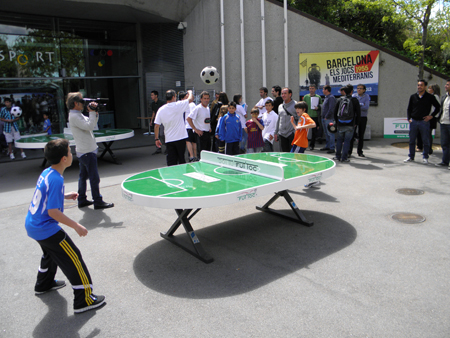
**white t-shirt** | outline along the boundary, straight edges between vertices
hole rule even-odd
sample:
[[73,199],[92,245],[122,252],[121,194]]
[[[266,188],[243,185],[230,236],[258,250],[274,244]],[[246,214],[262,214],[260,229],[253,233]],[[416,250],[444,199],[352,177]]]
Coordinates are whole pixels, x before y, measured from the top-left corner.
[[211,128],[210,121],[211,116],[210,115],[210,111],[209,107],[203,107],[202,104],[198,104],[190,113],[189,116],[192,120],[195,127],[199,130],[208,132]]
[[246,116],[245,118],[246,113],[245,109],[240,105],[236,105],[236,114],[239,116],[242,127],[243,128],[247,127],[246,126]]
[[192,129],[187,120],[187,118],[189,115],[193,110],[196,106],[194,102],[191,102],[189,105],[189,111],[186,112],[185,117],[185,125],[186,129]]
[[278,119],[278,115],[272,110],[268,114],[267,111],[263,114],[262,119],[264,124],[264,128],[262,131],[262,135],[264,140],[267,140],[266,139],[272,143],[273,144],[274,139],[270,140],[268,139],[271,134],[273,138],[276,127]]
[[269,100],[273,101],[271,97],[266,97],[268,98],[261,98],[255,106],[263,106],[263,108],[258,108],[260,112],[258,118],[262,118],[262,116],[266,111],[265,104],[267,100]]
[[183,112],[189,111],[189,100],[181,100],[183,101],[171,102],[166,104],[161,107],[157,112],[155,120],[155,124],[161,125],[162,124],[164,125],[165,143],[186,139],[188,137],[183,116]]

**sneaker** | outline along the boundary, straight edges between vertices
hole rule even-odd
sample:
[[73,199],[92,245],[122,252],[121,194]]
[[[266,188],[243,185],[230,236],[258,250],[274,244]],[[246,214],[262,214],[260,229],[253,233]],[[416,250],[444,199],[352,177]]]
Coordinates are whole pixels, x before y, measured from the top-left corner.
[[9,155],[11,160],[14,160],[15,158],[14,154],[11,152],[10,155]]
[[320,151],[325,151],[330,150],[330,148],[324,147],[325,148],[321,148]]
[[21,152],[21,156],[23,160],[24,159],[26,158],[26,154],[23,152]]
[[428,160],[429,159],[424,158],[422,161],[423,164],[427,165],[429,163]]
[[194,162],[195,158],[196,157],[191,157],[193,158],[189,158],[189,162]]
[[359,157],[364,157],[366,156],[362,153],[358,154]]
[[340,158],[335,157],[331,158],[335,161],[341,161]]
[[445,166],[447,166],[449,165],[442,162],[434,165],[439,167],[443,166],[441,167]]
[[334,154],[335,152],[335,150],[333,149],[331,149],[327,151],[327,154]]
[[347,158],[348,159],[342,159],[341,163],[342,162],[343,162],[347,163],[351,161]]
[[405,161],[404,159],[404,163],[412,162],[415,160],[410,157],[408,157]]
[[81,313],[98,308],[106,304],[105,301],[105,296],[100,295],[98,296],[91,294],[90,297],[94,301],[91,305],[83,307],[74,307],[74,313],[76,314]]
[[65,287],[66,285],[65,281],[63,281],[55,280],[52,285],[52,287],[46,290],[40,291],[36,290],[36,287],[35,290],[35,295],[39,295],[52,291]]

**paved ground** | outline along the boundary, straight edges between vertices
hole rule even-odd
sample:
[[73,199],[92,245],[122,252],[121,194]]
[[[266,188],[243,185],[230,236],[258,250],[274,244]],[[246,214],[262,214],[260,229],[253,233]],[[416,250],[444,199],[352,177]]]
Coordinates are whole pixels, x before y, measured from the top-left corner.
[[[121,197],[120,183],[131,174],[164,165],[163,155],[150,156],[153,146],[115,151],[123,166],[100,162],[101,191],[106,201],[116,203],[116,208],[103,211],[76,208],[73,203],[66,203],[66,214],[88,227],[89,235],[80,239],[72,229],[67,230],[81,250],[94,280],[94,292],[106,295],[107,305],[102,309],[75,316],[72,309],[72,292],[70,286],[42,296],[34,296],[33,288],[40,257],[40,247],[26,235],[23,223],[40,169],[41,159],[0,163],[0,230],[0,268],[2,275],[0,286],[0,337],[309,337],[450,337],[450,311],[449,198],[450,170],[417,163],[403,164],[408,151],[391,146],[392,140],[374,139],[367,142],[366,159],[354,158],[350,164],[338,164],[335,175],[321,184],[319,190],[293,186],[293,198],[315,226],[309,228],[257,211],[255,201],[203,210],[191,221],[205,248],[216,260],[210,264],[204,264],[160,237],[159,232],[167,230],[175,218],[175,211],[135,206]],[[424,223],[409,225],[394,221],[390,216],[398,212],[419,214],[427,218]],[[67,191],[77,190],[77,161],[65,174]],[[416,197],[396,193],[399,188],[421,189],[425,193]],[[441,152],[436,151],[429,161],[439,163]],[[279,199],[275,207],[289,211],[287,205]],[[256,204],[263,204],[267,197],[259,197]],[[59,271],[57,278],[66,279]]]

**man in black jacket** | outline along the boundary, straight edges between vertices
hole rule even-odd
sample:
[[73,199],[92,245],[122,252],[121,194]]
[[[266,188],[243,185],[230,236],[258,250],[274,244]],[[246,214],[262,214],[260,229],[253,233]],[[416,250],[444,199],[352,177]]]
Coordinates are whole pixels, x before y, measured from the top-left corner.
[[342,88],[346,94],[337,100],[334,111],[334,119],[337,127],[336,140],[336,156],[332,159],[335,160],[345,162],[350,162],[348,155],[350,147],[350,143],[354,133],[355,128],[359,123],[361,113],[358,99],[351,96],[353,89],[353,85],[348,85]]
[[[418,81],[417,89],[418,89],[417,93],[411,95],[407,110],[407,117],[410,124],[409,137],[409,153],[408,157],[404,162],[406,163],[414,161],[415,155],[415,147],[417,135],[420,133],[423,141],[423,157],[422,164],[428,164],[430,144],[429,134],[430,126],[429,121],[435,116],[436,116],[440,109],[440,105],[434,95],[430,94],[426,91],[427,87],[427,82],[422,79]],[[434,111],[429,116],[432,106],[435,107]]]

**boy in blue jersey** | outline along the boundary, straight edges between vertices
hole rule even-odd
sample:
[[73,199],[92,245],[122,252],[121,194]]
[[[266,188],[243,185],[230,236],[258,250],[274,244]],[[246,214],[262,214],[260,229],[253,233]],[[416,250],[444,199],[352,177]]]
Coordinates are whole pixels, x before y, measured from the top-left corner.
[[85,227],[64,215],[64,199],[76,200],[78,195],[75,191],[65,194],[63,173],[72,163],[73,159],[68,140],[62,139],[55,139],[46,144],[44,151],[45,157],[51,166],[43,171],[40,176],[26,217],[25,226],[28,236],[36,240],[39,244],[43,252],[35,286],[35,294],[40,295],[64,287],[66,282],[54,279],[58,267],[62,270],[72,285],[74,293],[74,313],[80,313],[103,306],[105,302],[105,296],[97,296],[92,293],[92,283],[91,278],[80,252],[68,235],[57,223],[62,223],[74,229],[81,237],[86,236],[88,232]]
[[224,141],[225,143],[225,153],[229,155],[235,155],[239,154],[239,144],[241,140],[242,136],[242,127],[239,116],[236,115],[236,103],[232,101],[228,105],[228,113],[221,119],[219,127],[219,140]]

